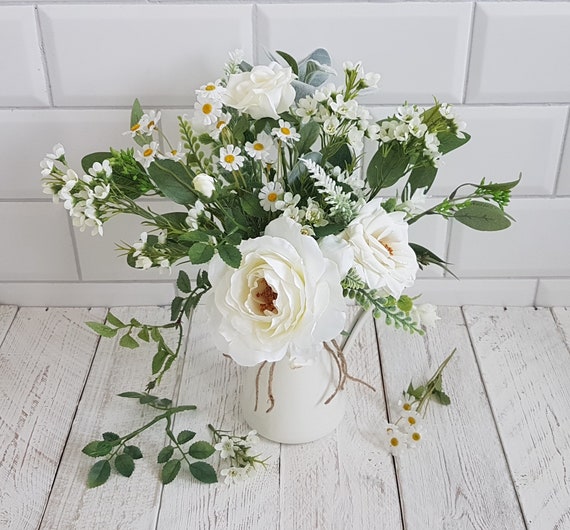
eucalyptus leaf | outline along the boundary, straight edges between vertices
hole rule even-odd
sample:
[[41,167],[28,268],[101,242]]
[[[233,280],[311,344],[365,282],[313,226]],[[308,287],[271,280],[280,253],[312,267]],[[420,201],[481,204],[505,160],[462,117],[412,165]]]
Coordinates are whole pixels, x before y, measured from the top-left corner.
[[427,188],[426,192],[430,189],[437,175],[438,169],[431,165],[428,166],[416,167],[411,172],[408,179],[406,187],[409,187],[410,196],[412,196],[417,189]]
[[205,462],[195,462],[189,465],[189,469],[192,475],[200,482],[209,484],[218,482],[217,476],[215,471],[213,467],[209,464]]
[[194,231],[190,231],[184,233],[178,238],[183,241],[196,242],[209,242],[209,235],[201,231],[196,230]]
[[384,155],[382,147],[375,153],[371,160],[367,169],[367,179],[369,184],[372,189],[382,189],[387,188],[393,185],[401,178],[405,175],[408,164],[408,158],[403,154],[403,149],[399,143],[391,142],[391,148],[385,156]]
[[118,472],[122,475],[126,477],[130,477],[134,471],[135,465],[133,458],[127,453],[122,453],[124,454],[117,455],[115,459],[115,467]]
[[507,191],[513,189],[517,185],[518,185],[522,177],[522,172],[517,180],[508,182],[500,183],[496,183],[482,184],[478,186],[480,189],[484,189],[490,191]]
[[164,485],[168,484],[174,480],[178,474],[180,470],[181,464],[179,460],[169,460],[164,466],[161,473],[161,480]]
[[319,137],[320,131],[320,126],[317,122],[313,121],[309,121],[309,122],[301,126],[299,130],[300,138],[296,144],[296,148],[299,154],[302,155],[310,150],[313,145]]
[[111,469],[110,464],[108,460],[100,460],[93,465],[88,473],[87,484],[88,488],[94,488],[99,486],[105,483],[108,479],[110,475]]
[[462,138],[458,137],[453,133],[444,131],[438,134],[437,136],[440,143],[438,149],[443,155],[458,148],[464,145],[470,140],[471,136],[467,133],[461,133],[465,136]]
[[148,171],[151,178],[156,185],[165,196],[178,204],[189,205],[193,205],[198,198],[191,184],[194,175],[190,174],[183,163],[167,159],[165,160],[156,160],[150,164]]
[[432,394],[440,404],[445,405],[449,405],[451,404],[451,400],[449,396],[446,393],[442,391],[434,390],[433,394]]
[[130,127],[132,127],[138,123],[144,114],[144,111],[142,107],[138,98],[134,100],[131,110],[130,121]]
[[278,51],[275,52],[282,57],[291,68],[291,69],[296,76],[299,72],[299,68],[297,62],[292,56],[285,52],[276,50]]
[[124,392],[117,395],[120,397],[131,398],[135,398],[139,399],[147,396],[147,394],[137,392],[127,391],[129,392]]
[[474,200],[471,204],[457,211],[454,215],[454,219],[463,224],[473,229],[483,231],[496,231],[508,228],[511,224],[510,220],[505,215],[503,210],[493,204]]

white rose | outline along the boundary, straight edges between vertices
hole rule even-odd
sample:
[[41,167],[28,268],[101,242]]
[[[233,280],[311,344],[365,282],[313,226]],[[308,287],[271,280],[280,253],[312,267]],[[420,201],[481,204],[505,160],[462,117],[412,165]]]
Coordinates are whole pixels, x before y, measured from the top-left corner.
[[204,173],[200,173],[194,177],[192,182],[195,189],[200,193],[209,199],[212,196],[215,186],[213,177]]
[[230,75],[223,100],[223,104],[248,114],[255,119],[270,117],[278,119],[280,113],[287,111],[295,99],[295,91],[290,82],[295,78],[290,67],[283,67],[273,61],[269,66],[254,66],[250,72]]
[[404,289],[411,286],[415,280],[418,267],[417,260],[414,252],[408,243],[408,225],[404,219],[406,213],[402,212],[387,213],[381,206],[381,199],[377,198],[372,200],[363,207],[358,215],[348,226],[341,235],[353,248],[355,261],[354,266],[357,272],[367,283],[372,289],[382,289],[396,298],[400,297]]
[[267,226],[264,236],[242,241],[240,248],[243,257],[239,269],[234,269],[225,264],[216,254],[209,264],[209,279],[214,287],[205,295],[205,303],[215,327],[214,340],[217,347],[241,365],[252,366],[264,361],[279,361],[287,354],[291,357],[308,360],[320,350],[322,342],[336,337],[343,329],[345,321],[345,304],[340,283],[341,278],[336,264],[324,256],[317,243],[312,237],[301,234],[301,226],[290,218],[279,217]]

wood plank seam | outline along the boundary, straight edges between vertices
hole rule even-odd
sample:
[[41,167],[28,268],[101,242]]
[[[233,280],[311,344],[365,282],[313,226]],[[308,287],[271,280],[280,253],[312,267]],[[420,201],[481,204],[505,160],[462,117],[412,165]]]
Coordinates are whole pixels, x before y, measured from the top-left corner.
[[7,336],[8,336],[9,331],[12,324],[15,320],[20,310],[20,306],[16,307],[16,310],[12,316],[6,330],[5,334],[1,337],[0,344],[0,349],[1,349]]
[[[373,322],[375,334],[375,340],[379,365],[380,365],[380,371],[382,390],[384,397],[384,401],[386,412],[386,417],[389,422],[393,422],[390,416],[390,410],[388,398],[386,391],[384,376],[384,365],[383,365],[379,339],[379,331],[376,319],[373,319]],[[400,481],[399,472],[395,457],[391,456],[397,488],[401,520],[402,528],[405,530],[407,526],[404,509],[402,491]]]
[[[93,365],[102,336],[98,336],[96,343],[93,349],[93,354],[84,380],[83,387],[77,401],[71,420],[64,444],[60,453],[57,466],[55,470],[49,492],[37,527],[38,529],[42,526],[47,509],[50,502],[55,482],[59,472],[65,450],[67,446],[76,418],[78,410],[84,394],[86,383],[90,376]],[[107,322],[107,316],[104,321]]]
[[562,341],[566,346],[568,350],[568,351],[570,355],[570,337],[566,336],[562,324],[557,316],[556,312],[554,311],[555,307],[551,307],[549,310],[555,323],[556,328],[558,331],[561,337]]
[[[486,382],[483,376],[479,359],[476,351],[472,333],[467,321],[464,310],[465,306],[461,306],[460,309],[463,320],[474,356],[478,371],[479,377],[481,381],[493,420],[500,444],[502,453],[509,473],[511,482],[513,486],[514,491],[525,528],[528,530],[528,521],[523,508],[518,490],[515,483],[514,478],[513,471],[510,464],[500,430],[498,426],[497,418],[491,401],[489,397],[489,393]],[[506,307],[502,308],[507,311]]]

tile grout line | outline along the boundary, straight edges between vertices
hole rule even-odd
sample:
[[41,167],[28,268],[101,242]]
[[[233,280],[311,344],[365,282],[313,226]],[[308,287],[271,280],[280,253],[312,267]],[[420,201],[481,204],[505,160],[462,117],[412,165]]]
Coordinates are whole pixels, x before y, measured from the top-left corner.
[[472,353],[476,363],[479,376],[481,382],[484,390],[486,399],[488,404],[502,451],[503,457],[509,473],[514,493],[518,504],[522,519],[526,529],[528,530],[529,526],[515,482],[513,473],[507,454],[500,431],[498,427],[498,423],[493,406],[492,406],[488,390],[482,371],[478,355],[477,355],[470,327],[469,327],[465,313],[465,306],[461,306],[460,309],[464,325],[466,329]]
[[560,153],[558,159],[556,169],[556,176],[551,197],[555,198],[558,197],[557,191],[561,184],[562,165],[564,158],[566,142],[569,136],[568,130],[570,126],[570,105],[567,109],[564,132],[563,132],[560,149]]
[[257,4],[252,4],[251,14],[252,44],[252,59],[255,65],[258,63],[258,51],[259,39],[258,30],[259,26],[258,21],[258,11]]
[[48,66],[46,50],[42,27],[39,12],[39,6],[34,4],[34,13],[36,25],[36,29],[40,47],[40,52],[41,60],[44,72],[44,80],[46,87],[48,98],[49,106],[52,107],[54,106],[53,92],[52,87]]
[[79,282],[83,282],[83,275],[81,267],[79,252],[76,235],[75,232],[71,217],[68,217],[67,221],[69,233],[70,234],[73,250],[76,267]]
[[467,94],[468,85],[470,76],[471,63],[471,59],[473,51],[473,44],[475,28],[475,22],[477,2],[473,2],[471,6],[471,17],[469,30],[468,35],[468,39],[467,54],[465,63],[463,88],[462,91],[461,104],[465,105]]

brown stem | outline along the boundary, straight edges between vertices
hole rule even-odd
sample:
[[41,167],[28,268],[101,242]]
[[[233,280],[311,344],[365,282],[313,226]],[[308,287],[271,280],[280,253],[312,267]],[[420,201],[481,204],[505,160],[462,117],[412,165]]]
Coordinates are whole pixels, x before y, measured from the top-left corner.
[[270,406],[266,411],[266,413],[269,413],[273,408],[275,404],[275,400],[273,394],[273,378],[275,366],[275,362],[274,361],[271,365],[269,373],[268,384],[268,397],[270,402]]

